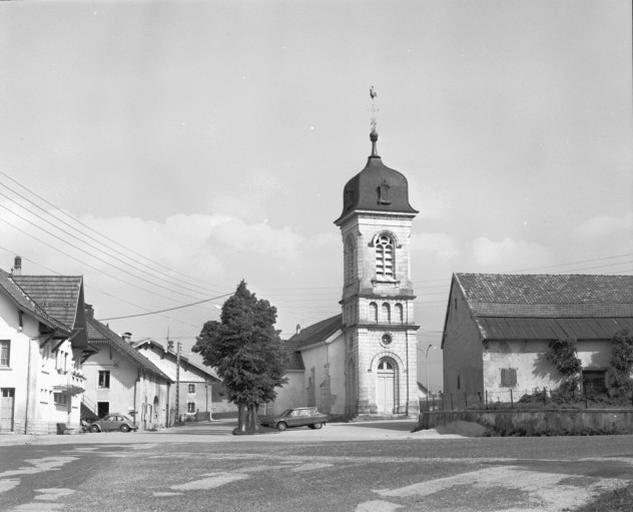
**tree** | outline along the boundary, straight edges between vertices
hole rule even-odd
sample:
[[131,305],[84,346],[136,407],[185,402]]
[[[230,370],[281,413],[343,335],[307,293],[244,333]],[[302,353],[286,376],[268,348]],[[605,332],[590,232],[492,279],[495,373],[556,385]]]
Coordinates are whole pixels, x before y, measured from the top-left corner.
[[545,356],[555,367],[562,376],[562,381],[558,388],[557,393],[561,399],[566,399],[574,398],[581,381],[581,374],[582,366],[581,361],[577,356],[577,343],[575,339],[556,339],[550,341]]
[[277,393],[275,388],[287,382],[284,373],[286,354],[278,331],[273,327],[276,321],[277,311],[267,300],[259,299],[249,291],[245,282],[241,281],[235,293],[223,304],[220,322],[211,320],[205,323],[192,350],[201,354],[206,365],[215,367],[227,390],[229,399],[238,406],[239,416],[236,434],[253,433],[260,429],[257,419],[257,408],[263,403],[274,400]]
[[624,396],[629,392],[633,390],[633,332],[629,329],[625,329],[616,333],[612,339],[612,351],[610,368],[607,372],[607,385],[611,396]]

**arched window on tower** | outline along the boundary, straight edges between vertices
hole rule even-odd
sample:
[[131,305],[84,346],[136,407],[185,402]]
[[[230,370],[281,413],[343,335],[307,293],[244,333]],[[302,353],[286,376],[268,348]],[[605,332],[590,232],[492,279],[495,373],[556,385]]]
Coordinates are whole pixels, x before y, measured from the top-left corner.
[[395,321],[398,323],[403,323],[404,320],[403,315],[403,308],[402,304],[398,303],[394,306],[395,312]]
[[394,256],[394,242],[391,236],[387,234],[382,234],[377,237],[375,242],[376,254],[376,272],[377,278],[384,278],[393,279],[395,275],[394,269],[395,265]]
[[377,322],[378,320],[378,307],[376,303],[372,301],[369,305],[369,315],[370,321]]
[[356,271],[356,260],[355,245],[353,240],[351,236],[346,238],[344,246],[344,278],[345,284],[349,284],[354,280]]
[[383,303],[382,306],[382,320],[386,323],[391,323],[391,316],[390,305],[387,303]]

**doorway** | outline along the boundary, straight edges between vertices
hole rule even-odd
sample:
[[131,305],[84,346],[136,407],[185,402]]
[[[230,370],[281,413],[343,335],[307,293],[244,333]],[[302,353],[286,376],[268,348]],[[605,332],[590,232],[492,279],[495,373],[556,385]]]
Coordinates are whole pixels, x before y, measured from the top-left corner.
[[393,414],[395,411],[397,385],[396,387],[397,374],[395,362],[389,358],[384,358],[379,361],[377,370],[376,393],[376,398],[377,412],[380,414]]
[[109,414],[109,402],[97,402],[97,414],[99,418],[103,418]]
[[15,388],[0,388],[0,432],[12,432],[14,429],[14,412],[15,392]]

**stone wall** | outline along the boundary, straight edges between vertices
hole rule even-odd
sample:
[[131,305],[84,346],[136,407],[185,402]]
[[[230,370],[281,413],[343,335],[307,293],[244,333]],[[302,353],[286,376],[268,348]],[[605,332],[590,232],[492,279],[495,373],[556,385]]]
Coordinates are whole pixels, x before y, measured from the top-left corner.
[[420,415],[417,430],[433,428],[459,420],[479,423],[494,430],[493,435],[575,435],[598,434],[633,434],[633,408],[621,409],[592,409],[576,410],[558,409],[536,410],[493,410],[451,411],[425,412]]

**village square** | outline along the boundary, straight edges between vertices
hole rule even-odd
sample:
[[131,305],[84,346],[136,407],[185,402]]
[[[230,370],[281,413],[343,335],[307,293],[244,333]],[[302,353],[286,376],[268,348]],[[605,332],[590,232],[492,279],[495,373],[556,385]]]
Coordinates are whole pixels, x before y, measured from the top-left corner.
[[1,6],[0,30],[8,40],[0,54],[0,168],[0,511],[335,510],[361,512],[422,511],[633,512],[633,113],[631,61],[631,4],[625,1],[441,2],[291,4],[273,2],[145,2]]

